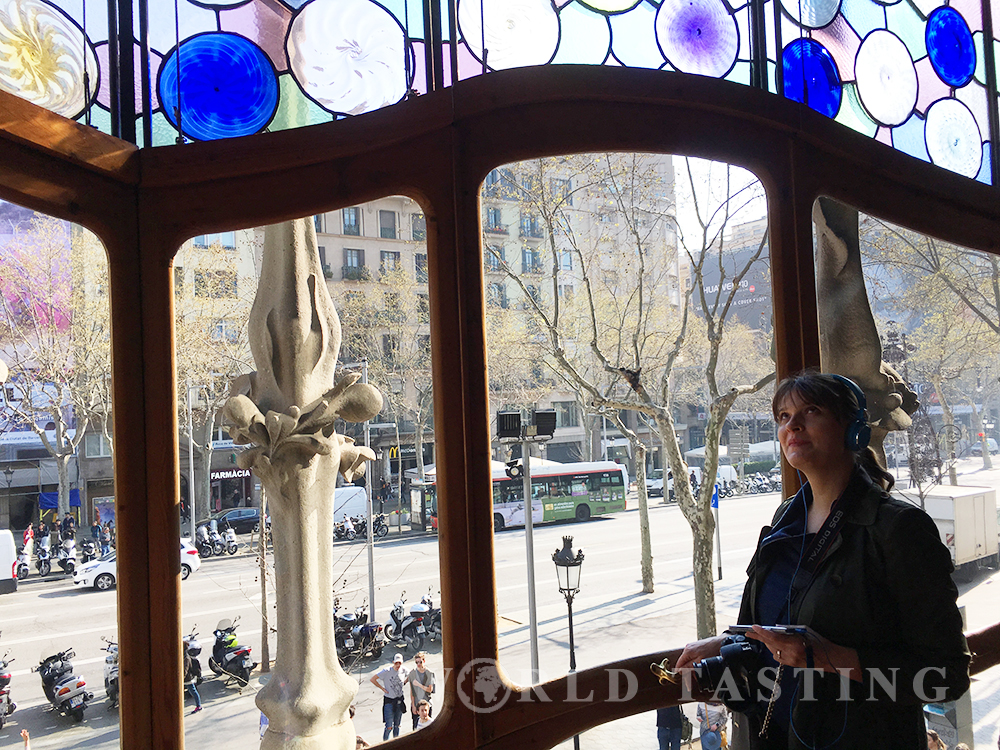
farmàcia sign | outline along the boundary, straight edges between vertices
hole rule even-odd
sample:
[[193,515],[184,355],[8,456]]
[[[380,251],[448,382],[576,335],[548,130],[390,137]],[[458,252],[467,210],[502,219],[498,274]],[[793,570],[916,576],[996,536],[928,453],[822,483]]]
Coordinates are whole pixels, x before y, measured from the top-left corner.
[[248,469],[233,469],[229,470],[211,471],[211,480],[214,481],[222,479],[243,478],[251,476],[251,471]]

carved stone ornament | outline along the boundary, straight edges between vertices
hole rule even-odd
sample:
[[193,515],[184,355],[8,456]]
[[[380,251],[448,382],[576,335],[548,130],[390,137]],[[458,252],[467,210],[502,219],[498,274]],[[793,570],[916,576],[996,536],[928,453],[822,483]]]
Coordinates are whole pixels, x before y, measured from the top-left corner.
[[237,380],[225,409],[234,443],[253,446],[237,457],[240,467],[253,469],[266,489],[272,524],[276,589],[277,649],[270,680],[259,692],[255,701],[270,723],[260,746],[266,750],[354,750],[356,735],[348,713],[358,685],[341,670],[335,647],[333,613],[333,503],[337,472],[350,481],[364,472],[366,461],[375,460],[374,452],[333,431],[336,418],[358,423],[374,417],[382,409],[382,396],[373,386],[358,383],[359,375],[351,373],[333,384],[341,339],[340,322],[326,286],[318,257],[314,226],[308,218],[266,227],[260,283],[250,316],[249,335],[257,372]]

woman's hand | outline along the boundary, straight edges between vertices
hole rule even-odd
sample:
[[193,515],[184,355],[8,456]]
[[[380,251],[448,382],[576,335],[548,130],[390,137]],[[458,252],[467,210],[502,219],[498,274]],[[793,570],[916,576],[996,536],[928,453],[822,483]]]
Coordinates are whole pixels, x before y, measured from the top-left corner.
[[861,668],[856,650],[835,644],[808,627],[801,627],[802,633],[785,633],[767,630],[758,625],[753,625],[753,630],[746,633],[747,637],[763,643],[769,650],[778,664],[794,668],[813,668],[828,672],[839,672],[857,681],[861,681]]
[[718,656],[723,642],[727,636],[723,635],[704,639],[687,644],[674,666],[674,671],[681,672],[686,690],[691,691],[693,682],[691,668],[693,664],[703,659]]

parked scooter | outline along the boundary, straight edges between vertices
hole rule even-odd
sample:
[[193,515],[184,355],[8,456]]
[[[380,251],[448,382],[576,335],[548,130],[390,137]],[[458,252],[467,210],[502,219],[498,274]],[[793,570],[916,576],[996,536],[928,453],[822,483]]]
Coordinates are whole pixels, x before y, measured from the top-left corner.
[[343,522],[337,523],[335,520],[334,529],[334,534],[335,540],[353,540],[359,535],[356,529],[356,519],[351,518],[349,522],[345,513]]
[[229,555],[234,555],[238,550],[238,542],[236,534],[231,525],[227,524],[225,535],[223,537],[225,545],[226,551]]
[[96,542],[91,539],[84,539],[81,543],[81,564],[84,564],[98,558]]
[[[385,640],[393,642],[404,641],[405,645],[415,651],[419,651],[423,645],[426,632],[422,612],[406,614],[404,609],[405,599],[405,590],[401,595],[400,599],[395,602],[388,621],[384,625]],[[421,605],[415,605],[416,609]]]
[[65,715],[72,715],[77,722],[82,721],[88,701],[93,701],[94,695],[86,690],[86,683],[82,677],[74,673],[71,659],[75,657],[75,652],[70,649],[44,658],[31,671],[39,673],[42,683],[43,691],[46,697],[59,712]]
[[40,576],[45,577],[49,575],[51,571],[50,542],[51,537],[48,535],[40,538],[39,547],[36,557],[36,567]]
[[19,551],[17,562],[16,575],[19,580],[24,580],[28,577],[30,570],[30,565],[31,555],[34,544],[33,538],[29,538],[26,543]]
[[216,639],[213,649],[213,653],[209,660],[209,666],[216,675],[228,675],[230,679],[235,679],[240,690],[248,684],[251,670],[256,667],[258,663],[252,661],[250,646],[240,646],[234,633],[240,616],[236,616],[235,620],[223,619],[218,623],[214,633]]
[[442,634],[441,609],[434,607],[432,590],[429,586],[428,593],[421,598],[420,604],[416,604],[411,607],[410,612],[411,616],[421,616],[427,633],[427,637],[432,641],[440,638]]
[[209,539],[212,545],[214,555],[220,556],[226,552],[227,544],[225,539],[219,531],[217,519],[212,519],[209,523]]
[[8,667],[9,662],[15,661],[11,658],[9,658],[9,651],[0,660],[0,729],[2,729],[7,717],[15,711],[17,705],[11,700],[9,687],[12,675]]
[[368,621],[367,606],[363,605],[357,607],[353,613],[347,612],[339,614],[339,599],[334,601],[335,641],[337,652],[342,664],[352,655],[362,657],[370,653],[373,658],[378,658],[382,653],[384,646],[383,626]]
[[196,528],[196,546],[201,557],[206,558],[211,557],[214,551],[214,546],[210,539],[207,526],[202,525]]
[[56,560],[63,572],[71,576],[73,575],[77,564],[76,557],[76,543],[74,537],[71,535],[62,541],[57,551]]
[[104,682],[106,693],[110,703],[109,710],[118,706],[119,698],[119,653],[118,644],[105,638],[101,638],[107,645],[101,649],[107,652],[104,665]]

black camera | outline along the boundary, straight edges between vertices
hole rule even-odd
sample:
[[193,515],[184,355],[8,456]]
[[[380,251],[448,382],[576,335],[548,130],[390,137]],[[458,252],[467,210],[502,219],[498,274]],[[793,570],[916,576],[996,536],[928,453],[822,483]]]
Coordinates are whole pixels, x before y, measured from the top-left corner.
[[713,693],[725,705],[733,711],[749,713],[759,706],[760,695],[770,696],[770,685],[765,689],[761,682],[761,672],[767,665],[764,656],[768,649],[759,641],[749,639],[740,634],[725,638],[719,656],[707,658],[693,663],[692,670],[701,691]]

